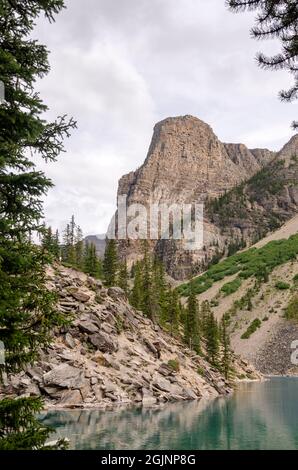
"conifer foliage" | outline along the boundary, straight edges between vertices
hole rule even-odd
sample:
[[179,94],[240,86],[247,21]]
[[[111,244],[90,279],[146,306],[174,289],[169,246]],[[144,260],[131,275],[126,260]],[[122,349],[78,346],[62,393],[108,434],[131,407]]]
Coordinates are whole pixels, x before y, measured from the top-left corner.
[[231,354],[230,339],[228,331],[228,319],[227,315],[224,315],[221,321],[220,328],[220,336],[222,348],[222,350],[221,367],[225,377],[227,380],[230,378],[232,358],[231,359]]
[[[75,123],[63,116],[52,122],[46,122],[43,114],[47,107],[34,90],[34,82],[49,72],[48,53],[47,48],[31,38],[35,20],[42,13],[51,22],[64,5],[62,0],[45,0],[41,1],[25,0],[0,0],[0,77],[5,89],[5,101],[0,104],[0,127],[1,131],[0,148],[0,338],[5,348],[5,364],[0,365],[0,379],[6,373],[17,371],[36,358],[39,346],[49,343],[51,329],[63,322],[63,317],[55,311],[55,297],[45,289],[45,266],[49,259],[47,252],[31,242],[32,232],[42,233],[42,198],[52,184],[42,171],[36,169],[32,156],[33,153],[47,161],[54,161],[63,149],[63,138],[69,134]],[[1,400],[0,409],[0,448],[27,449],[43,447],[46,438],[50,431],[40,427],[34,416],[41,406],[40,399]],[[52,243],[52,235],[49,231],[46,243]]]
[[44,225],[42,235],[42,239],[41,243],[44,248],[51,256],[53,260],[61,261],[66,265],[82,271],[96,278],[102,278],[102,262],[97,254],[95,244],[86,242],[84,240],[83,232],[81,228],[75,221],[74,215],[73,214],[70,220],[63,232],[63,240],[60,244],[59,233],[57,230],[54,235],[51,227],[46,228]]
[[116,285],[117,281],[118,263],[118,257],[116,239],[108,239],[106,245],[103,263],[103,272],[105,283],[108,287]]
[[[294,78],[294,83],[291,89],[280,91],[280,98],[285,101],[291,101],[298,98],[298,30],[297,26],[298,22],[298,2],[294,0],[227,0],[227,4],[231,10],[235,12],[249,10],[258,12],[256,19],[256,25],[251,29],[252,36],[258,39],[277,38],[281,44],[281,51],[272,57],[268,57],[262,53],[257,54],[257,58],[260,66],[266,69],[273,70],[287,70]],[[293,122],[293,127],[298,128],[298,122]]]
[[164,266],[156,257],[150,255],[148,251],[148,246],[144,242],[143,249],[143,258],[135,263],[132,269],[133,277],[133,284],[129,295],[130,303],[137,309],[142,311],[149,318],[158,323],[173,335],[177,334],[180,316],[180,307],[178,293],[172,290],[166,281]]
[[194,350],[198,353],[201,353],[200,336],[199,307],[197,301],[195,292],[192,283],[190,289],[190,294],[188,298],[184,327],[184,338],[185,342],[189,347],[189,348]]

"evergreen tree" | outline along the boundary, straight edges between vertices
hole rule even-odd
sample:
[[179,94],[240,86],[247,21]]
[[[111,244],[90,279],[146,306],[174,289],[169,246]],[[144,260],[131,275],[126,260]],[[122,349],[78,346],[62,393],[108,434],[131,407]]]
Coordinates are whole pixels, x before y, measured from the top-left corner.
[[142,310],[144,314],[153,320],[157,319],[156,318],[155,311],[156,304],[155,300],[156,292],[154,292],[153,276],[152,269],[151,261],[148,252],[148,248],[146,242],[145,242],[143,247],[144,251],[144,256],[142,264],[143,264],[142,275],[142,288],[143,292],[142,299]]
[[83,268],[84,262],[84,250],[83,233],[81,227],[76,225],[75,230],[74,246],[75,252],[75,265],[79,268]]
[[104,256],[103,267],[103,271],[105,283],[108,287],[116,285],[117,278],[118,264],[118,258],[116,241],[113,239],[109,239],[107,242]]
[[232,357],[231,359],[230,339],[228,331],[228,320],[226,315],[224,315],[221,321],[220,335],[222,348],[222,352],[221,365],[224,375],[227,381],[229,379],[231,370],[231,363]]
[[153,291],[155,295],[155,302],[156,316],[159,320],[162,325],[165,325],[166,322],[169,321],[169,317],[168,313],[170,293],[169,288],[168,290],[165,275],[165,271],[163,263],[159,259],[155,257],[153,261],[152,268],[152,275]]
[[197,353],[201,352],[200,338],[199,323],[199,307],[197,301],[194,286],[191,282],[190,289],[190,294],[188,298],[184,328],[184,339],[186,343],[190,349],[194,349]]
[[202,334],[205,338],[206,337],[208,326],[208,320],[210,313],[210,305],[208,301],[206,300],[207,301],[203,301],[201,305],[201,326]]
[[73,214],[70,221],[67,225],[63,233],[63,246],[62,255],[63,261],[72,266],[76,266],[76,255],[75,240],[76,226],[74,217]]
[[[280,92],[280,98],[285,101],[291,101],[298,98],[298,30],[297,26],[298,22],[298,1],[284,0],[229,0],[226,2],[232,11],[257,10],[258,14],[256,18],[256,23],[251,32],[253,36],[258,39],[277,38],[280,42],[282,47],[281,52],[272,57],[268,57],[262,53],[257,54],[258,63],[261,67],[271,70],[286,70],[294,76],[294,85],[288,90],[284,90]],[[297,128],[298,122],[294,122],[292,127]]]
[[77,225],[76,227],[75,218],[73,214],[71,217],[71,219],[69,225],[69,229],[70,245],[73,246],[75,245],[75,236]]
[[42,411],[42,402],[32,397],[27,398],[20,398],[15,400],[7,399],[0,400],[0,451],[7,450],[31,450],[35,449],[50,450],[59,450],[67,448],[67,442],[63,440],[58,440],[57,444],[44,445],[51,435],[52,429],[45,426],[37,420],[35,416]]
[[262,282],[267,283],[269,280],[269,275],[267,267],[265,264],[260,264],[258,268],[256,273],[256,277],[259,282]]
[[41,235],[42,238],[41,243],[42,246],[53,258],[54,259],[58,260],[59,258],[60,249],[59,244],[59,235],[57,230],[55,234],[53,234],[52,229],[51,227],[46,228],[45,224],[44,223]]
[[143,298],[142,277],[142,272],[141,265],[140,261],[137,261],[134,265],[134,281],[132,290],[130,296],[130,304],[138,310],[142,309],[143,302]]
[[[48,50],[31,37],[36,18],[43,13],[51,22],[64,5],[62,0],[2,0],[0,4],[0,78],[5,88],[5,102],[0,105],[0,188],[0,339],[5,345],[5,364],[0,364],[0,381],[3,377],[3,373],[17,372],[37,358],[39,348],[49,343],[52,329],[63,322],[63,316],[55,310],[55,296],[47,291],[45,283],[45,269],[49,259],[46,252],[32,243],[30,235],[34,232],[41,233],[42,205],[41,200],[52,184],[42,171],[36,169],[32,154],[42,157],[46,161],[54,161],[63,149],[63,139],[76,124],[63,117],[52,123],[46,121],[44,112],[48,109],[34,89],[35,81],[49,72]],[[41,401],[37,398],[21,398],[14,400],[8,399],[0,401],[0,449],[35,449],[42,448],[49,433],[41,427],[35,417],[37,411],[41,410]]]
[[128,296],[128,275],[127,264],[125,260],[122,264],[121,262],[119,266],[118,281],[118,286],[123,289],[124,293],[125,291],[126,296]]
[[100,259],[97,255],[96,251],[96,247],[94,243],[86,243],[85,245],[83,267],[85,272],[91,276],[97,278],[101,278],[102,276],[102,264]]
[[54,236],[53,247],[53,253],[56,260],[60,260],[61,251],[60,246],[60,240],[59,233],[58,229],[57,229]]
[[206,320],[205,332],[206,346],[207,356],[209,361],[214,365],[218,365],[219,343],[219,331],[217,322],[211,309],[209,309]]
[[70,244],[70,237],[69,232],[70,234],[70,228],[68,223],[65,229],[62,234],[62,240],[63,238],[62,247],[62,259],[63,261],[67,261],[68,257],[68,253]]
[[169,296],[168,313],[168,319],[170,327],[170,332],[171,336],[178,333],[179,327],[180,310],[178,294],[176,290],[173,290],[169,289],[168,296]]

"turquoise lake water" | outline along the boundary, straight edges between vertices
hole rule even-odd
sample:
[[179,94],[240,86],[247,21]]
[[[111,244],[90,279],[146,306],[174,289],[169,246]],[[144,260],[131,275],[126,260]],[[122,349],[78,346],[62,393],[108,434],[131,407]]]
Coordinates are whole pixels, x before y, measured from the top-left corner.
[[230,449],[298,449],[298,378],[279,378],[275,377],[265,382],[241,384],[236,392],[231,397],[205,401],[167,404],[157,408],[121,408],[111,411],[88,410],[52,411],[42,417],[42,422],[55,428],[58,436],[70,438],[70,449],[136,449],[153,450]]

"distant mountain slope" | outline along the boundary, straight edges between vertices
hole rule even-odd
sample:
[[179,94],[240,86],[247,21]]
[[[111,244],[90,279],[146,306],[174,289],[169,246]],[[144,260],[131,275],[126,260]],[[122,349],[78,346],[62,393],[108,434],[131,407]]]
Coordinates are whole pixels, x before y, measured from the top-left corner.
[[102,234],[98,235],[90,235],[85,237],[84,240],[85,243],[92,243],[95,245],[98,256],[102,258],[104,257],[105,248],[106,244],[106,236],[105,234]]
[[297,213],[298,203],[298,135],[295,135],[284,147],[273,160],[249,179],[217,199],[210,199],[206,206],[206,214],[212,223],[221,229],[222,234],[228,234],[234,238],[244,238],[250,245],[254,240],[263,238],[267,233],[281,226],[284,222],[292,217]]
[[[248,250],[244,250],[212,267],[206,274],[199,276],[193,280],[197,288],[199,302],[209,301],[215,315],[219,320],[225,314],[229,314],[232,346],[236,354],[253,363],[264,374],[298,374],[298,367],[291,363],[292,342],[298,339],[298,215],[272,233]],[[287,319],[285,313],[289,305],[297,297],[297,304],[293,303],[292,313],[297,318]],[[178,288],[182,294],[187,294],[187,284]],[[253,332],[248,335],[248,330]],[[254,257],[248,255],[252,253]]]

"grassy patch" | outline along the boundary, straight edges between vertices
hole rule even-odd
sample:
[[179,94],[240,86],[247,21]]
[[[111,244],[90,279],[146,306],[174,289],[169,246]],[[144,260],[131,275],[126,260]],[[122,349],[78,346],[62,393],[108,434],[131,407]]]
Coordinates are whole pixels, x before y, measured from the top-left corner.
[[[298,252],[298,233],[286,239],[272,241],[258,249],[254,247],[240,253],[230,256],[219,263],[213,266],[205,273],[192,280],[196,294],[199,294],[207,290],[218,280],[237,273],[240,279],[247,279],[251,277],[255,277],[262,282],[267,282],[269,274],[277,267],[289,261],[296,259]],[[183,296],[188,296],[190,292],[190,282],[178,286],[178,292]]]
[[229,295],[237,291],[240,286],[241,286],[242,282],[240,278],[236,278],[236,279],[223,285],[221,289],[225,296]]
[[174,359],[170,359],[167,364],[169,364],[167,365],[175,371],[178,372],[180,369],[180,364],[178,360]]
[[257,318],[253,320],[253,321],[249,326],[245,332],[245,333],[242,334],[241,339],[248,339],[259,327],[260,329],[261,324],[261,320]]
[[279,281],[275,283],[275,287],[280,290],[286,290],[290,288],[290,285],[287,283],[283,281]]
[[204,368],[200,367],[198,367],[197,372],[197,373],[203,377],[205,376],[205,372]]
[[288,305],[285,311],[285,317],[289,320],[293,320],[291,319],[298,320],[298,294],[296,294],[291,300]]

